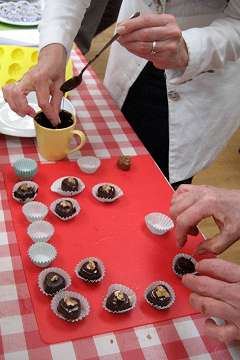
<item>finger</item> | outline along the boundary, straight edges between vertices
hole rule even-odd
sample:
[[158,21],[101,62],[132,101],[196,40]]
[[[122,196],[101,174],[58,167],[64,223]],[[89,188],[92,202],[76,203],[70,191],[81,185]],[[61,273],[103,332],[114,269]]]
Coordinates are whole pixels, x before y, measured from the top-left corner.
[[193,292],[190,296],[189,299],[189,304],[195,309],[205,315],[209,317],[214,317],[222,319],[231,323],[234,323],[238,317],[238,314],[234,307],[229,304],[219,300],[211,298],[212,297],[205,297]]
[[35,111],[32,107],[28,105],[28,102],[26,96],[28,93],[26,94],[21,91],[20,84],[13,84],[10,86],[5,88],[4,99],[8,103],[10,108],[16,113],[20,116],[23,117],[27,115],[34,117],[36,112]]
[[173,194],[171,201],[171,206],[169,211],[172,218],[174,220],[182,213],[193,205],[198,201],[202,201],[201,200],[198,193],[194,191],[183,191],[183,192],[176,194],[178,195]]
[[[240,288],[239,283],[233,283],[235,284],[228,283],[224,280],[222,281],[217,279],[213,279],[208,276],[195,276],[190,274],[186,274],[182,280],[183,285],[195,293],[206,298],[211,298],[219,301],[234,307],[238,307],[239,299],[238,290],[239,292]],[[213,316],[215,315],[210,315]]]
[[214,235],[211,239],[208,239],[200,244],[198,249],[198,253],[201,255],[208,253],[211,253],[216,255],[220,254],[226,250],[228,248],[237,240],[238,240],[238,235],[237,237],[233,234],[232,236],[228,231],[228,229],[225,230],[222,224],[218,226],[222,229],[218,234]]
[[172,15],[166,14],[160,16],[155,14],[145,14],[133,19],[129,19],[121,22],[117,24],[117,29],[116,29],[119,34],[124,35],[139,29],[162,26],[167,26],[168,22],[173,20],[174,19]]
[[[50,94],[51,88],[48,83],[44,85],[38,87],[37,90],[36,95],[37,93],[38,104],[46,116],[52,124],[53,126],[57,126],[60,121],[59,114],[62,94],[59,90],[59,95],[58,100],[55,100],[55,104],[53,100],[52,99],[51,103],[49,102],[50,98]],[[55,107],[52,107],[54,103]]]
[[198,188],[200,186],[189,184],[181,184],[178,188],[173,194],[171,201],[171,205],[173,205],[177,200],[178,202],[178,198],[180,194],[188,193],[189,192],[194,190]]
[[[181,213],[177,217],[174,222],[175,222],[175,235],[177,243],[178,248],[182,248],[185,244],[187,241],[187,235],[191,233],[192,229],[197,226],[200,221],[205,218],[209,216],[205,211],[205,210],[201,208],[200,204],[195,204],[187,208]],[[185,205],[188,206],[188,204]],[[177,213],[179,212],[178,210]]]
[[236,283],[240,282],[240,266],[236,264],[220,259],[203,259],[197,263],[195,267],[198,274],[202,275],[209,276],[212,278],[216,279],[230,283]]
[[207,319],[205,323],[205,326],[204,331],[205,335],[212,339],[216,341],[224,342],[228,342],[240,338],[240,334],[239,330],[234,324],[226,323],[223,325],[217,325],[213,319]]

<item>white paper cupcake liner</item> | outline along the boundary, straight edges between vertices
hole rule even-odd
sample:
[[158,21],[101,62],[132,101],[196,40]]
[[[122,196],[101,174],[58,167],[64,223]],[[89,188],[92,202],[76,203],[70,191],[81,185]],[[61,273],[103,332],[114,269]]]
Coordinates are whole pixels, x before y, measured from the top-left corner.
[[[117,186],[111,183],[107,182],[103,183],[100,183],[96,185],[92,188],[92,193],[93,195],[98,201],[103,202],[112,202],[119,198],[119,197],[123,195],[123,191]],[[97,196],[97,192],[99,187],[108,184],[113,187],[115,188],[115,197],[111,199],[102,198]]]
[[[145,300],[153,307],[154,307],[159,310],[162,310],[168,308],[174,303],[175,299],[175,293],[171,286],[167,283],[163,281],[155,281],[146,288],[144,295]],[[147,298],[148,293],[150,292],[158,286],[160,285],[165,285],[170,295],[170,301],[168,305],[166,306],[158,306],[154,304],[151,303]]]
[[38,221],[36,221],[32,223],[28,226],[27,232],[30,237],[35,243],[40,242],[47,242],[51,237],[54,233],[54,228],[52,224],[46,221],[42,220]]
[[[172,267],[174,272],[177,277],[182,278],[182,275],[176,272],[174,268],[176,262],[179,258],[183,257],[187,259],[190,259],[193,263],[195,266],[197,262],[194,258],[187,254],[181,253],[183,254],[178,254],[174,257]],[[196,271],[193,273],[191,274],[195,274],[198,272]]]
[[[72,322],[80,321],[81,320],[88,315],[90,311],[90,307],[88,302],[87,299],[78,293],[77,293],[70,291],[61,291],[54,296],[51,302],[51,308],[54,313],[60,318],[67,321]],[[81,311],[79,316],[77,319],[71,320],[65,318],[59,313],[57,309],[59,301],[66,297],[75,298],[79,299],[81,307]]]
[[85,184],[83,183],[81,179],[80,179],[75,176],[70,176],[76,178],[78,181],[78,191],[63,191],[61,188],[62,181],[66,178],[70,177],[69,176],[65,176],[65,177],[60,178],[55,181],[52,185],[50,190],[64,196],[73,196],[78,194],[85,188]]
[[[97,259],[99,258],[92,257],[88,257],[83,260],[81,260],[78,264],[75,269],[75,274],[76,272],[77,277],[87,282],[93,283],[101,281],[105,274],[105,269],[104,265],[101,260]],[[89,280],[84,278],[79,275],[79,272],[83,264],[91,260],[94,261],[98,263],[99,269],[101,273],[101,277],[99,279],[93,280]]]
[[48,212],[48,207],[44,204],[43,203],[34,201],[35,202],[29,202],[23,205],[22,209],[23,213],[26,217],[29,222],[32,222],[44,219]]
[[[34,201],[37,195],[39,187],[36,183],[31,181],[25,180],[26,181],[22,181],[15,184],[13,188],[12,195],[14,199],[20,203],[24,204],[30,202]],[[35,192],[35,193],[34,197],[30,198],[27,198],[23,200],[18,198],[14,195],[14,193],[18,188],[18,187],[22,185],[23,184],[27,184],[33,188]]]
[[24,158],[17,160],[14,164],[14,171],[17,176],[21,181],[32,180],[36,174],[38,170],[38,165],[36,161],[32,159],[28,158]]
[[39,242],[32,245],[31,246],[28,250],[28,254],[30,258],[34,264],[40,267],[46,267],[55,259],[57,255],[57,251],[54,246],[48,243],[43,242]]
[[[69,198],[61,198],[57,200],[56,200],[50,205],[50,209],[56,216],[62,220],[69,220],[75,217],[80,212],[80,208],[79,204],[75,199]],[[68,217],[64,218],[58,215],[55,210],[56,205],[60,202],[64,201],[65,200],[70,201],[75,209],[76,210],[73,215]]]
[[92,174],[93,173],[98,169],[101,164],[101,160],[96,157],[92,156],[86,156],[79,158],[77,161],[78,165],[83,172],[88,174]]
[[[71,278],[68,273],[64,270],[60,268],[55,267],[51,267],[51,268],[46,269],[41,272],[38,277],[38,284],[40,289],[43,293],[44,294],[48,296],[52,296],[67,289],[71,284]],[[47,274],[51,272],[53,272],[57,273],[62,276],[65,280],[65,287],[59,291],[54,294],[50,294],[44,291],[44,281]]]
[[[129,288],[124,285],[118,284],[113,284],[109,286],[108,292],[103,302],[103,305],[104,309],[111,313],[121,313],[126,312],[133,309],[136,305],[137,298],[135,293]],[[109,296],[116,290],[120,291],[128,296],[131,304],[131,307],[125,310],[117,311],[112,311],[106,307],[106,303]]]
[[174,223],[173,222],[169,217],[163,214],[159,213],[151,213],[145,216],[145,221],[148,228],[152,233],[159,235],[161,235],[165,233],[174,227]]

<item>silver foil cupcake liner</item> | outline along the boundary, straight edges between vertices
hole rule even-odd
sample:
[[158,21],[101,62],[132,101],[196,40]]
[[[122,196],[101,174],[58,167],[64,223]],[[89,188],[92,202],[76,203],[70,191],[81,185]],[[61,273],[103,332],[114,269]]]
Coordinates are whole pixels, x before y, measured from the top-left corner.
[[[85,184],[83,183],[81,179],[80,179],[75,176],[67,176],[60,178],[55,181],[51,186],[51,191],[55,192],[63,196],[69,197],[67,196],[73,196],[78,194],[83,191],[84,187],[85,189]],[[63,191],[61,188],[62,181],[68,177],[72,177],[76,179],[77,179],[78,183],[78,191]]]
[[[22,181],[15,184],[13,188],[12,195],[14,199],[20,203],[24,204],[30,202],[34,201],[37,195],[39,187],[36,183],[31,181],[25,180],[26,181]],[[14,193],[18,188],[18,187],[22,185],[23,184],[27,184],[33,188],[35,193],[35,195],[31,198],[27,198],[23,200],[19,198],[17,198],[14,194]]]
[[39,242],[30,246],[28,250],[28,254],[33,263],[37,266],[41,267],[45,267],[49,266],[52,261],[56,258],[57,254],[57,252],[54,246],[48,243],[43,242]]
[[[72,322],[80,321],[81,320],[88,315],[90,311],[90,307],[88,302],[86,298],[78,293],[70,291],[61,291],[54,296],[51,302],[51,308],[55,315],[56,315],[60,318],[67,321]],[[66,297],[75,298],[76,298],[80,301],[81,309],[79,317],[76,319],[70,320],[72,319],[66,319],[63,315],[58,312],[57,308],[60,300]]]
[[[144,295],[145,300],[153,307],[159,310],[167,309],[168,308],[174,303],[175,299],[175,293],[172,287],[167,283],[163,281],[155,281],[146,288]],[[148,293],[155,289],[158,285],[159,286],[162,285],[166,286],[167,289],[170,295],[170,301],[168,305],[164,306],[159,306],[154,304],[150,302],[147,298]]]
[[54,228],[52,224],[44,220],[38,220],[40,221],[35,221],[28,226],[27,232],[30,237],[35,243],[40,242],[46,242],[51,238],[54,233]]
[[78,165],[83,172],[88,174],[92,174],[92,173],[96,172],[96,170],[100,167],[101,163],[100,159],[96,158],[98,157],[90,156],[86,156],[79,158],[77,161]]
[[[123,313],[132,310],[136,305],[137,298],[135,293],[129,288],[124,285],[118,284],[113,284],[109,286],[108,292],[103,302],[103,308],[106,310],[111,313]],[[116,290],[121,292],[127,295],[130,301],[131,305],[131,307],[125,310],[117,311],[113,311],[107,308],[106,305],[108,297]]]
[[[192,261],[195,266],[197,262],[194,258],[187,254],[181,253],[183,254],[178,254],[174,257],[173,261],[172,266],[174,272],[177,277],[182,278],[182,275],[176,272],[175,267],[174,269],[176,261],[180,258],[183,257]],[[191,274],[195,274],[197,273],[196,271]]]
[[[62,291],[66,290],[71,284],[71,278],[68,273],[64,270],[60,268],[55,267],[51,267],[51,268],[46,269],[41,272],[38,277],[38,283],[39,287],[43,294],[47,295],[48,296],[53,296]],[[51,272],[54,272],[62,276],[65,280],[65,287],[59,291],[54,294],[50,294],[44,291],[44,281],[47,274]]]
[[[123,195],[123,191],[117,186],[111,183],[107,182],[103,183],[100,183],[96,185],[92,188],[92,193],[93,195],[98,201],[103,202],[112,202],[119,198],[119,197]],[[113,187],[115,188],[115,197],[111,199],[104,198],[97,196],[97,192],[99,187],[108,184]]]
[[145,221],[148,228],[152,233],[159,235],[161,235],[165,233],[174,227],[174,224],[172,220],[167,216],[161,213],[158,213],[154,212],[156,213],[151,213],[145,216]]
[[26,217],[29,222],[31,222],[43,220],[46,216],[48,212],[48,207],[44,204],[40,202],[35,201],[33,202],[29,202],[23,205],[22,209],[23,213]]
[[[75,269],[75,274],[76,272],[77,277],[87,282],[93,283],[101,281],[105,275],[105,269],[104,265],[101,260],[97,259],[99,258],[92,257],[88,257],[83,260],[81,260],[78,264]],[[91,260],[94,261],[98,263],[99,271],[100,269],[101,276],[100,278],[95,280],[91,280],[81,277],[81,274],[80,276],[79,272],[83,264]]]
[[[51,203],[50,208],[50,209],[56,216],[62,220],[69,220],[73,218],[77,215],[79,214],[80,210],[80,206],[78,202],[74,199],[70,198],[61,198]],[[75,211],[72,216],[67,217],[65,218],[58,215],[55,210],[57,204],[63,201],[65,201],[63,200],[70,201],[75,209]]]

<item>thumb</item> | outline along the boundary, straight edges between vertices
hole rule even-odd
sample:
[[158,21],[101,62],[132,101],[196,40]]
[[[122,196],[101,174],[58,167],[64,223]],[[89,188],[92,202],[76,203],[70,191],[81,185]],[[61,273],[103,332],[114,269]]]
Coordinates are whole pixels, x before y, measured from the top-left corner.
[[201,255],[208,253],[211,253],[216,255],[220,254],[226,250],[234,241],[233,241],[228,237],[226,232],[223,231],[215,235],[210,239],[208,239],[199,244],[198,249],[198,254]]

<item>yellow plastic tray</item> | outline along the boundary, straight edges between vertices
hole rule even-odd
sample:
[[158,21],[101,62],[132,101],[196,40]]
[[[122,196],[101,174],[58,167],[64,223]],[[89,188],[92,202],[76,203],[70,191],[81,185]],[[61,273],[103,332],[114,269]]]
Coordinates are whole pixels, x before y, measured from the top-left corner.
[[[38,49],[29,47],[24,47],[4,45],[0,45],[0,90],[3,85],[15,82],[21,79],[25,72],[29,70],[37,63],[38,59]],[[72,78],[73,72],[72,67],[72,63],[71,59],[69,59],[66,70],[66,79]]]

